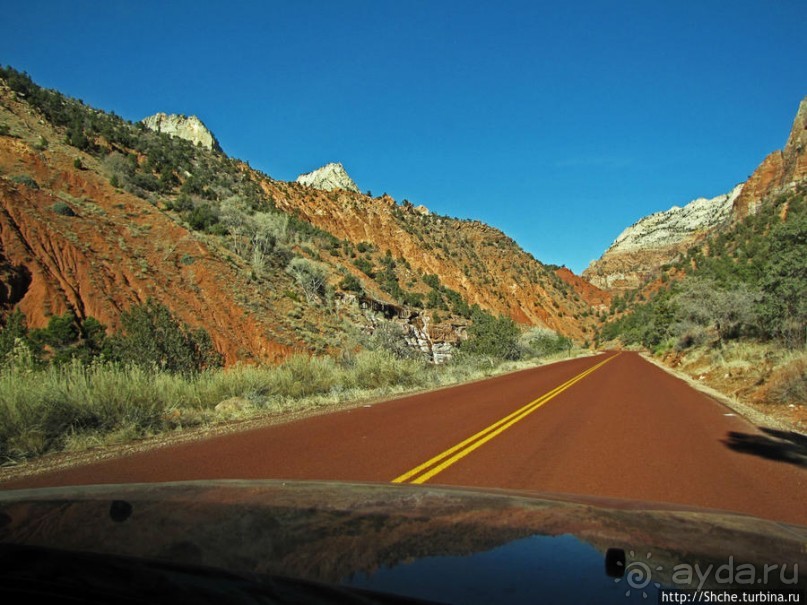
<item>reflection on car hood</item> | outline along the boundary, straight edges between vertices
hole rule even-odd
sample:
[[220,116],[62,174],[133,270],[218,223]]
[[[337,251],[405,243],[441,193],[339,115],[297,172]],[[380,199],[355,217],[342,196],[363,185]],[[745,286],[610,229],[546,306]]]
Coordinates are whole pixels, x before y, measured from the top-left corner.
[[[785,570],[765,577],[765,587],[804,588],[796,565],[807,575],[807,529],[746,516],[581,498],[565,499],[513,492],[441,488],[422,486],[263,481],[217,481],[182,483],[76,487],[0,492],[0,542],[203,565],[240,573],[263,574],[364,588],[448,602],[489,602],[497,600],[535,602],[537,595],[550,601],[626,602],[624,597],[644,599],[661,588],[746,588],[750,567],[739,583],[732,576],[730,585],[713,572],[720,566],[753,565],[755,570],[774,564]],[[607,576],[605,556],[625,552],[612,568]],[[629,573],[640,569],[647,576],[639,581]]]

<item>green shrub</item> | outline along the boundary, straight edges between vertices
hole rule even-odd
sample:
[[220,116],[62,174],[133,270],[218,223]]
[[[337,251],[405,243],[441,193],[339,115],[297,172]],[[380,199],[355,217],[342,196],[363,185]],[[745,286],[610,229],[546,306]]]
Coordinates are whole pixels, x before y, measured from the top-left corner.
[[422,277],[424,283],[430,287],[434,289],[440,289],[441,286],[439,278],[436,274],[427,274]]
[[433,289],[427,293],[425,304],[427,308],[438,309],[449,311],[448,307],[445,303],[441,294],[439,290]]
[[546,356],[561,353],[570,350],[573,344],[570,339],[549,330],[537,329],[533,329],[523,335],[520,340],[520,344],[526,355],[538,357]]
[[28,333],[26,316],[18,309],[15,309],[12,313],[8,315],[5,325],[0,332],[0,364],[5,363],[6,357],[11,353],[18,341],[26,341]]
[[87,363],[103,352],[106,344],[106,328],[92,316],[80,321],[71,310],[60,316],[51,316],[47,327],[28,331],[23,314],[17,310],[9,316],[5,327],[0,334],[0,367],[12,365],[7,358],[21,342],[25,346],[34,366],[39,366],[43,361],[58,365],[76,359]]
[[296,257],[292,259],[287,267],[287,272],[294,277],[303,290],[309,303],[325,295],[325,290],[327,282],[327,275],[323,266],[317,263],[302,258]]
[[76,214],[69,205],[62,201],[59,201],[54,203],[51,207],[52,211],[59,215],[71,217],[76,216]]
[[461,348],[466,352],[478,355],[489,355],[501,359],[514,360],[523,357],[523,351],[519,343],[520,332],[514,321],[507,317],[496,317],[484,312],[476,311],[472,316],[473,322],[468,331],[469,338],[463,343]]
[[388,352],[398,359],[413,359],[416,355],[415,350],[407,344],[406,339],[407,334],[404,328],[400,325],[392,321],[382,321],[375,329],[369,340],[368,345],[371,350],[380,350]]
[[175,202],[173,202],[171,209],[175,210],[179,212],[191,211],[194,207],[193,202],[190,197],[185,193],[180,194]]
[[423,300],[424,297],[422,293],[416,292],[411,292],[407,291],[402,293],[401,302],[405,305],[418,308],[423,308],[424,305]]
[[24,185],[32,189],[36,190],[40,189],[38,183],[30,175],[26,175],[16,175],[11,178],[12,182]]
[[353,274],[349,274],[344,276],[342,280],[339,283],[339,288],[345,291],[350,291],[355,292],[359,294],[363,294],[363,288],[361,283]]
[[[675,319],[684,324],[688,323],[713,328],[720,341],[737,338],[750,332],[758,321],[755,306],[759,298],[758,293],[750,289],[744,284],[738,284],[732,287],[722,287],[712,280],[692,277],[683,280],[672,298]],[[670,331],[672,336],[677,336],[673,325]]]
[[[189,404],[187,397],[177,397],[178,385],[167,374],[155,374],[137,366],[120,366],[107,362],[84,363],[75,360],[63,366],[48,366],[35,372],[12,369],[0,373],[0,456],[7,458],[27,457],[63,448],[70,437],[77,434],[96,433],[108,433],[125,430],[132,437],[167,428],[166,411],[170,406]],[[191,383],[185,383],[180,390],[187,394],[192,390]]]
[[140,189],[151,192],[155,192],[159,190],[159,183],[157,179],[153,174],[137,172],[132,176],[130,180],[133,186]]
[[76,341],[79,335],[79,330],[76,317],[71,311],[61,316],[54,316],[50,317],[47,327],[34,333],[45,344],[57,349],[68,346]]
[[202,204],[191,211],[190,212],[187,219],[191,229],[199,231],[205,231],[210,229],[220,221],[218,215],[215,211],[209,204]]
[[775,227],[770,234],[770,253],[765,268],[762,284],[763,296],[760,306],[763,323],[770,335],[781,340],[788,348],[797,348],[805,345],[807,338],[807,272],[807,213],[802,213]]
[[202,327],[194,330],[177,320],[168,308],[150,298],[146,303],[132,307],[120,315],[124,334],[113,337],[111,345],[116,359],[148,369],[157,369],[172,373],[193,374],[208,368],[220,367],[223,362],[222,356],[216,351],[208,333]]
[[354,266],[355,266],[369,277],[372,279],[376,276],[373,263],[365,258],[363,257],[357,257],[353,262]]
[[328,357],[318,357],[296,356],[289,359],[279,367],[273,370],[274,378],[272,388],[272,395],[288,398],[299,398],[328,393],[340,382],[339,370],[334,360]]

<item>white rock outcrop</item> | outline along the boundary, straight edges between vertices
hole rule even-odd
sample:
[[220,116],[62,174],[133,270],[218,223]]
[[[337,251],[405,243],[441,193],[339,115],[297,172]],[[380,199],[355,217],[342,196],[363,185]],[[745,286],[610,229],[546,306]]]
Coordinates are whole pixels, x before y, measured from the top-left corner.
[[683,242],[699,232],[710,230],[726,222],[730,217],[734,201],[742,190],[743,185],[740,184],[726,194],[711,199],[701,198],[694,200],[682,207],[674,206],[667,211],[655,213],[644,217],[623,231],[605,253],[623,252],[670,246]]
[[220,150],[219,144],[211,132],[196,115],[187,116],[175,114],[166,114],[161,112],[143,119],[142,123],[151,130],[161,132],[199,144],[208,149]]
[[347,173],[341,163],[330,163],[320,168],[305,174],[301,174],[296,180],[298,183],[318,189],[327,191],[331,191],[335,189],[340,189],[360,193],[359,188]]
[[674,261],[692,244],[730,222],[734,215],[733,205],[743,190],[744,184],[740,184],[726,194],[711,199],[699,198],[682,207],[674,206],[669,210],[644,217],[623,231],[600,258],[592,262],[582,276],[598,288],[614,291],[620,291],[638,288],[646,281],[656,275],[663,265]]

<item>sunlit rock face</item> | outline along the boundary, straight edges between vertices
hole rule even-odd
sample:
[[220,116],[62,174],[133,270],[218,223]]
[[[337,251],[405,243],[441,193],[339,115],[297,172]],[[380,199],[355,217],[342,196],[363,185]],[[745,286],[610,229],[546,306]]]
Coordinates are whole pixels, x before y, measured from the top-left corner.
[[212,133],[196,115],[188,116],[173,114],[166,114],[161,112],[142,120],[143,124],[151,130],[188,140],[211,150],[220,150],[220,146]]
[[349,176],[341,163],[331,163],[311,172],[300,175],[295,181],[299,183],[317,189],[328,191],[339,189],[359,193],[359,188]]
[[710,234],[754,213],[770,199],[783,192],[791,190],[807,179],[807,96],[800,103],[787,142],[783,148],[768,155],[743,184],[738,185],[729,193],[710,199],[700,198],[680,207],[675,206],[668,211],[655,213],[641,219],[622,232],[600,259],[592,262],[582,275],[593,285],[613,293],[635,289],[657,277],[662,266],[674,262],[690,247]]
[[649,277],[658,272],[662,265],[670,262],[700,238],[730,221],[734,204],[743,189],[742,183],[728,193],[711,199],[699,198],[690,202],[683,207],[675,206],[666,211],[652,214],[641,219],[622,232],[599,260],[593,262],[582,275],[598,288],[610,290],[623,290],[637,288]]

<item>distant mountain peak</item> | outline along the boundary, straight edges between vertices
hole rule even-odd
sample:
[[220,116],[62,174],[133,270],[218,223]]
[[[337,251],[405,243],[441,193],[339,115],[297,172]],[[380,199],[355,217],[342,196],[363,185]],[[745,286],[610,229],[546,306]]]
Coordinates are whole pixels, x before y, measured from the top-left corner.
[[801,101],[795,118],[791,130],[785,149],[790,150],[801,149],[802,151],[807,141],[807,95]]
[[729,220],[734,201],[742,190],[742,184],[738,184],[728,193],[711,199],[699,198],[692,201],[683,206],[674,205],[669,210],[645,216],[622,232],[607,251],[611,252],[625,251],[673,245],[684,241],[697,232],[708,230]]
[[149,129],[157,132],[161,132],[199,144],[208,149],[221,150],[220,145],[212,133],[196,115],[188,115],[159,113],[145,118],[141,122]]
[[600,259],[593,261],[583,273],[583,277],[599,288],[616,291],[638,288],[650,276],[656,274],[662,265],[671,261],[706,234],[730,222],[734,204],[742,192],[744,184],[739,184],[728,193],[711,199],[699,198],[682,206],[674,205],[669,210],[645,216],[623,231],[606,251]]
[[314,188],[327,191],[331,191],[335,189],[341,189],[358,193],[360,192],[358,187],[348,174],[341,163],[329,163],[324,166],[311,172],[299,175],[295,182]]
[[699,198],[682,207],[675,206],[665,212],[658,212],[642,218],[621,233],[600,259],[593,261],[582,276],[595,286],[613,292],[633,290],[659,276],[664,266],[677,261],[692,246],[701,242],[711,233],[719,233],[729,225],[754,213],[774,195],[792,190],[801,183],[807,182],[807,96],[801,100],[785,147],[768,155],[745,182],[735,187],[731,192],[713,199]]

